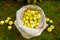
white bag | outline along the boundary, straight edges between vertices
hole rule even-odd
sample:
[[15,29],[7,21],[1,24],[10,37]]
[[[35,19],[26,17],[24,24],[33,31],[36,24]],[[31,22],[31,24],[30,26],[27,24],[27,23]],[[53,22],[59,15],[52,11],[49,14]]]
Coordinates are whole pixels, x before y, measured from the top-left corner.
[[[45,18],[45,15],[43,11],[40,7],[32,5],[28,5],[26,6],[25,6],[18,10],[16,14],[16,19],[14,23],[17,28],[24,38],[30,39],[29,38],[41,35],[42,32],[47,26]],[[41,13],[41,18],[40,22],[38,26],[38,29],[28,28],[24,27],[24,25],[22,23],[22,16],[25,10],[30,9],[28,8],[35,9],[36,9],[40,11]]]

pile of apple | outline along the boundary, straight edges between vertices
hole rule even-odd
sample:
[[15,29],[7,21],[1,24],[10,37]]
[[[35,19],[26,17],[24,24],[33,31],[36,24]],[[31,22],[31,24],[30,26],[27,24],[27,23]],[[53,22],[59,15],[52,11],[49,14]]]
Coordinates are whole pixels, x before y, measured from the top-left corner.
[[38,25],[40,21],[41,17],[41,15],[39,11],[37,10],[36,10],[29,9],[25,11],[22,18],[22,22],[25,27],[30,28],[38,28]]
[[0,25],[2,25],[6,23],[7,24],[9,24],[8,29],[9,30],[11,30],[12,29],[13,21],[11,21],[11,17],[7,17],[7,19],[5,21],[3,20],[0,21]]
[[[53,25],[49,25],[51,26],[47,28],[47,31],[50,32],[52,31],[53,28],[54,30],[55,26]],[[47,16],[46,21],[47,22],[48,22],[52,24],[53,24],[53,20],[50,20]]]

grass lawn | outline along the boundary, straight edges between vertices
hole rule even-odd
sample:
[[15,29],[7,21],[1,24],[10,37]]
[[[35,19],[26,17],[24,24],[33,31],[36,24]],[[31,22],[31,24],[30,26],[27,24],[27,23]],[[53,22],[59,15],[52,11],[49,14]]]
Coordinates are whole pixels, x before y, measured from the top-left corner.
[[[50,33],[46,31],[48,30],[45,29],[40,36],[29,39],[30,40],[60,40],[60,2],[58,1],[42,1],[44,2],[38,3],[36,4],[41,7],[44,11],[46,15],[46,17],[48,17],[54,21],[53,25],[55,25],[55,29],[51,32]],[[3,20],[5,20],[8,16],[12,17],[12,20],[15,21],[16,17],[16,11],[22,7],[23,5],[21,3],[15,2],[9,2],[11,1],[7,2],[4,1],[0,2],[0,21]],[[13,27],[13,28],[10,32],[7,28],[8,24],[5,24],[1,26],[0,24],[0,40],[29,40],[24,38],[23,38],[20,33],[15,26],[16,25],[12,25]]]

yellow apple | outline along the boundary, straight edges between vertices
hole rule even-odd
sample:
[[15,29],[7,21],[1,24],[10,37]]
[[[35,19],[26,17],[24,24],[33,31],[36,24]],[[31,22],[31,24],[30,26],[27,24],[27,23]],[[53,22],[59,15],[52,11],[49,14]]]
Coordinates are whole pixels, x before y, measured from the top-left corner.
[[12,26],[8,26],[8,30],[11,30],[12,28]]
[[51,23],[53,23],[53,20],[48,21]]
[[3,25],[4,23],[3,19],[1,22],[0,20],[0,25]]
[[13,21],[9,21],[9,25],[13,25]]
[[7,20],[11,20],[11,17],[7,17]]
[[56,27],[53,25],[51,25],[50,28],[54,29]]
[[47,27],[47,31],[50,32],[53,30],[49,27],[48,29]]
[[9,21],[10,20],[5,20],[5,23],[8,23]]
[[49,18],[46,18],[47,23],[49,20]]

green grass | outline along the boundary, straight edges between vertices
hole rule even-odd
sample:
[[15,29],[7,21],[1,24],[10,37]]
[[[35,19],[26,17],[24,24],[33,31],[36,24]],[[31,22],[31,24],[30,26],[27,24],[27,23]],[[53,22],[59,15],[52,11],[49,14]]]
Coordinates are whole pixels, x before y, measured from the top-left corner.
[[[48,17],[54,21],[53,25],[55,25],[55,29],[51,32],[50,33],[46,31],[48,30],[45,29],[40,36],[29,39],[30,40],[60,40],[60,2],[56,1],[44,1],[40,3],[37,3],[38,7],[39,6],[44,10],[46,17]],[[16,17],[16,11],[22,7],[24,5],[14,2],[4,2],[3,0],[0,4],[0,20],[5,20],[8,16],[12,17],[12,20],[15,21]],[[14,24],[13,27],[13,28],[10,32],[7,28],[8,24],[3,24],[5,25],[0,26],[0,40],[29,40],[24,38],[23,38],[20,33],[15,26]]]

